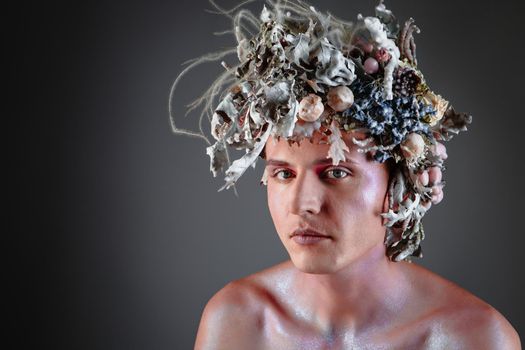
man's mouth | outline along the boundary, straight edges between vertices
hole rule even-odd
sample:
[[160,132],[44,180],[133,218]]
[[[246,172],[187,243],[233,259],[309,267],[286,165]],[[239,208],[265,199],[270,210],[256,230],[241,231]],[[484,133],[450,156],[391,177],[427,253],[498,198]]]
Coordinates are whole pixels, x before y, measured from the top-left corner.
[[290,236],[296,243],[304,245],[313,244],[324,241],[332,240],[332,237],[312,229],[296,229]]

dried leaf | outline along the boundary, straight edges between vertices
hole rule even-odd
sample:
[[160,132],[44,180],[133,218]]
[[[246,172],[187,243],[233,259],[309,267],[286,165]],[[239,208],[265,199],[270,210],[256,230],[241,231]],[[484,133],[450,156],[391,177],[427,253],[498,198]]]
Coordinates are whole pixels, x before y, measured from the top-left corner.
[[353,61],[343,55],[341,51],[331,44],[330,44],[325,37],[320,43],[316,56],[319,63],[319,66],[316,71],[316,76],[317,82],[332,86],[349,85],[354,81],[356,77],[354,73],[355,69],[355,65]]
[[210,170],[215,178],[218,174],[228,162],[225,147],[223,141],[218,141],[213,145],[206,148],[206,152],[210,157]]
[[250,117],[256,125],[256,126],[260,126],[264,124],[266,122],[265,121],[258,110],[257,109],[256,104],[257,106],[257,101],[253,101],[250,105],[249,114]]
[[270,11],[263,5],[263,9],[260,15],[260,20],[263,22],[270,22],[272,18],[272,15]]
[[387,221],[386,226],[391,227],[398,222],[401,222],[409,219],[412,214],[419,204],[420,200],[420,195],[416,193],[414,196],[414,201],[409,198],[403,202],[399,204],[399,208],[396,212],[391,209],[386,213],[381,214]]
[[455,135],[456,135],[461,131],[467,131],[467,125],[472,122],[472,116],[466,113],[457,113],[451,105],[445,113],[444,116],[439,125],[439,132],[443,140],[448,141]]
[[344,161],[346,158],[344,152],[345,151],[349,152],[350,151],[348,147],[342,137],[340,131],[338,122],[334,118],[330,126],[331,135],[329,137],[330,148],[328,154],[327,158],[332,158],[333,165],[338,165],[340,161]]
[[310,38],[307,34],[300,33],[292,40],[295,45],[292,51],[292,59],[294,63],[300,66],[305,62],[309,62],[308,61],[310,50]]
[[285,82],[286,81],[277,82],[277,83],[270,87],[266,87],[264,90],[266,97],[266,102],[273,104],[282,104],[286,102],[290,97],[290,87],[289,83]]
[[269,123],[267,129],[261,137],[259,141],[255,143],[253,149],[249,150],[244,156],[239,159],[235,160],[231,165],[226,171],[226,176],[225,178],[226,184],[218,190],[221,191],[227,189],[234,185],[238,179],[246,170],[250,165],[257,160],[257,158],[262,151],[271,133],[273,128],[273,124]]
[[299,104],[292,95],[290,102],[289,100],[290,109],[288,113],[283,117],[279,121],[275,126],[275,131],[274,131],[276,135],[282,136],[287,138],[292,136],[294,131],[295,126],[298,119],[297,114],[299,108]]
[[388,10],[383,3],[383,1],[381,0],[379,4],[375,8],[376,17],[378,17],[385,26],[391,36],[396,36],[399,30],[399,26],[396,19],[391,10]]

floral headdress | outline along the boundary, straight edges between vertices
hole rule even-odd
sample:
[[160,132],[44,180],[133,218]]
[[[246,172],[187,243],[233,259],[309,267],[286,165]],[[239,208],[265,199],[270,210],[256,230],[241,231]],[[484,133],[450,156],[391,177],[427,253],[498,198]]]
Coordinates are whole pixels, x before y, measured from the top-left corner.
[[[356,23],[343,21],[329,14],[323,14],[300,0],[269,2],[258,18],[240,5],[227,12],[210,0],[218,11],[232,18],[237,47],[192,60],[174,82],[170,96],[170,115],[173,132],[203,138],[210,146],[205,150],[210,157],[210,169],[214,176],[225,169],[226,183],[220,190],[233,186],[246,169],[255,165],[270,135],[297,143],[319,131],[330,146],[327,157],[332,158],[334,166],[345,159],[344,151],[349,149],[341,137],[341,130],[366,132],[366,139],[351,138],[361,152],[371,152],[375,160],[381,162],[393,159],[397,165],[389,186],[389,211],[382,214],[387,220],[385,242],[389,258],[398,262],[412,256],[421,256],[420,242],[425,238],[421,219],[430,206],[431,188],[420,174],[431,167],[443,167],[443,160],[436,152],[436,141],[448,141],[471,123],[471,115],[457,113],[447,101],[429,89],[421,72],[417,67],[416,50],[413,34],[420,32],[412,17],[400,26],[391,11],[380,1],[372,18],[358,15]],[[171,109],[173,93],[182,76],[189,70],[200,63],[219,60],[236,52],[239,62],[233,67],[222,61],[225,70],[202,96],[189,106],[189,111],[202,106],[199,122],[200,133],[176,127]],[[203,133],[202,122],[205,116],[209,118],[214,144]],[[246,151],[245,155],[231,163],[228,148]],[[265,173],[261,182],[266,183]]]

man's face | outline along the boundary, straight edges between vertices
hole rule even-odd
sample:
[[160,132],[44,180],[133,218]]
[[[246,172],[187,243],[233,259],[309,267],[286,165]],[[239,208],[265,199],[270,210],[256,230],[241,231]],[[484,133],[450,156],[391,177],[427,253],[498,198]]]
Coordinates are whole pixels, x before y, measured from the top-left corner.
[[[389,177],[386,165],[372,160],[364,153],[359,153],[351,140],[352,134],[343,133],[343,138],[351,151],[345,153],[347,159],[336,167],[331,164],[331,158],[327,158],[329,144],[318,144],[320,134],[314,134],[313,143],[304,139],[299,146],[295,143],[291,146],[283,139],[277,142],[273,137],[268,140],[265,150],[268,202],[270,213],[279,236],[296,267],[302,271],[310,273],[333,273],[357,260],[371,249],[384,241],[385,231],[380,214],[386,210],[386,197]],[[299,232],[307,235],[292,237],[293,233],[302,230],[312,229],[329,238],[306,237],[312,232]]]

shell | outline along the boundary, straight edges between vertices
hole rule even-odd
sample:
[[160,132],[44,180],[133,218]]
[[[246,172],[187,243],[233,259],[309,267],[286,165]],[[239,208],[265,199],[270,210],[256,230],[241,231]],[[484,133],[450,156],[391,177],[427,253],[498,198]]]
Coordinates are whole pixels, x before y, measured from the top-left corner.
[[337,112],[341,112],[346,110],[351,107],[354,102],[354,95],[351,89],[346,86],[338,86],[330,89],[327,95],[327,103],[333,110]]
[[436,144],[431,146],[430,149],[430,150],[434,155],[439,157],[443,160],[446,160],[448,157],[446,150],[446,148],[442,143],[438,142],[436,142]]
[[299,118],[305,121],[310,122],[316,121],[320,117],[324,110],[324,107],[320,96],[313,94],[309,94],[302,99],[299,104],[299,108],[298,115]]
[[432,189],[432,198],[431,200],[432,204],[438,204],[442,200],[444,195],[443,192],[442,187],[438,186],[433,186]]
[[427,186],[429,182],[429,176],[428,171],[425,170],[418,174],[418,180],[423,186]]
[[442,179],[442,173],[440,168],[435,166],[428,168],[429,182],[433,185],[435,185],[440,183]]
[[424,154],[425,147],[425,143],[423,138],[420,134],[416,133],[410,133],[402,143],[401,146],[402,154],[407,160],[412,161],[417,159]]

